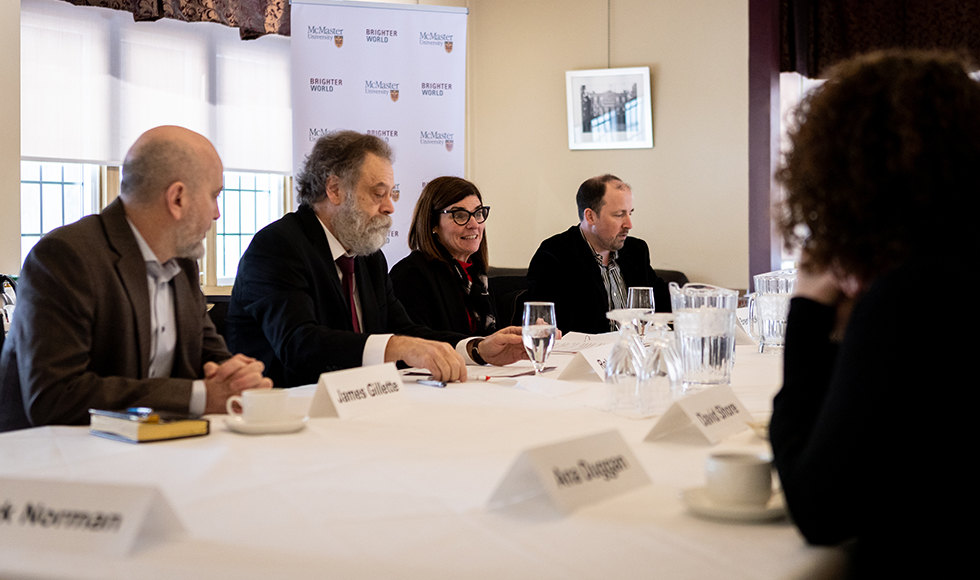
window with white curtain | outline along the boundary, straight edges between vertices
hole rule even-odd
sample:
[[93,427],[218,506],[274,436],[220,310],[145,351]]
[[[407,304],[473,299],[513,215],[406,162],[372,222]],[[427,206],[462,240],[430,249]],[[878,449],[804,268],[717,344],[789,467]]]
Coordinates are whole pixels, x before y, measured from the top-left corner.
[[[258,175],[252,181],[271,185],[258,199],[248,212],[271,221],[281,216],[288,200],[288,175],[292,172],[289,38],[270,35],[251,41],[240,41],[238,30],[211,23],[189,23],[166,19],[153,22],[134,22],[131,13],[92,7],[79,7],[57,0],[21,0],[21,86],[22,96],[21,155],[33,163],[83,162],[100,166],[120,166],[127,149],[146,129],[165,124],[180,125],[205,135],[215,146],[226,168],[226,180],[241,184],[241,175]],[[210,281],[216,276],[230,283],[246,237],[217,249],[210,242],[207,250],[220,256]],[[241,225],[218,222],[217,232],[239,231]],[[33,227],[41,217],[24,215],[21,224]],[[98,189],[87,203],[98,210]],[[43,186],[32,177],[23,187]],[[227,253],[238,244],[238,256]],[[254,222],[247,227],[258,228],[266,224]],[[279,198],[270,203],[269,194]]]

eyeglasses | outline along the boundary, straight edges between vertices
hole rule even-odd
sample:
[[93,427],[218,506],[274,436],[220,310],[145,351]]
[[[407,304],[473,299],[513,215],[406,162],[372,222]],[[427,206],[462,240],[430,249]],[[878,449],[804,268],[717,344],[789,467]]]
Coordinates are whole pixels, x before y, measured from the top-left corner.
[[490,206],[481,206],[471,212],[460,208],[444,210],[435,213],[440,214],[451,214],[453,220],[457,225],[464,226],[469,223],[471,217],[475,219],[477,223],[484,223],[488,216],[490,210]]

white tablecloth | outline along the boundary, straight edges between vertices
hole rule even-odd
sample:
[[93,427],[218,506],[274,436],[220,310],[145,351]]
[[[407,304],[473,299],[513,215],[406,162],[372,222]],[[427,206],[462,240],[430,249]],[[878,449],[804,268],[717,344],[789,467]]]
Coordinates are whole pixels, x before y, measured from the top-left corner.
[[[126,557],[34,552],[0,546],[0,577],[31,576],[86,578],[465,578],[782,578],[818,576],[836,572],[842,558],[838,550],[807,547],[789,521],[759,525],[713,522],[689,516],[678,496],[681,489],[704,484],[703,465],[706,454],[719,449],[768,450],[767,443],[747,431],[714,447],[689,441],[642,442],[656,419],[629,420],[589,407],[604,387],[599,383],[583,383],[564,395],[542,394],[541,380],[521,380],[517,386],[483,383],[451,384],[446,390],[406,383],[409,408],[351,420],[311,419],[303,432],[287,435],[244,436],[227,431],[221,417],[213,417],[211,436],[136,446],[94,437],[81,427],[44,427],[0,435],[0,475],[71,481],[129,483],[157,486],[175,509],[188,532],[184,539],[142,547]],[[491,512],[485,504],[521,450],[609,429],[619,430],[652,480],[653,484],[566,516],[526,506]],[[751,412],[767,417],[781,373],[779,356],[754,354],[751,347],[738,347],[732,386]],[[310,389],[293,391],[297,407],[309,399]]]

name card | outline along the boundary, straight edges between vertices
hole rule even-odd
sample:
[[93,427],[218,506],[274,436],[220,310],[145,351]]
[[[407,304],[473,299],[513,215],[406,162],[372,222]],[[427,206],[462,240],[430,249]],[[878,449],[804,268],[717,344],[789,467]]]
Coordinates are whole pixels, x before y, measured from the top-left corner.
[[568,514],[576,509],[626,492],[650,483],[648,476],[618,431],[612,430],[594,435],[526,450],[520,454],[490,499],[489,508],[496,509],[534,498],[546,496],[553,507],[562,514]]
[[124,555],[130,553],[136,546],[143,547],[183,536],[183,526],[164,496],[155,488],[144,486],[103,484],[42,480],[3,478],[0,482],[0,544],[49,551],[62,551]]
[[735,395],[729,386],[717,386],[687,397],[674,403],[653,427],[644,440],[649,441],[655,440],[693,426],[709,444],[714,445],[729,436],[750,428],[748,423],[755,420]]
[[608,343],[602,345],[583,349],[576,353],[573,358],[563,370],[559,376],[559,380],[595,380],[597,375],[599,381],[605,382],[605,368],[607,359],[613,348]]
[[350,369],[321,374],[310,408],[309,417],[337,417],[345,419],[399,407],[407,404],[404,394],[404,385],[394,363],[384,364]]

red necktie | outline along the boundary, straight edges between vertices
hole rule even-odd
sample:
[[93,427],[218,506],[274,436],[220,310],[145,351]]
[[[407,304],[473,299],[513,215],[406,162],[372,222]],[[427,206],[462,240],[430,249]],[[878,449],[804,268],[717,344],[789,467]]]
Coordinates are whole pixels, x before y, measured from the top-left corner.
[[336,262],[343,274],[343,290],[347,296],[350,310],[353,328],[355,332],[360,332],[360,327],[357,315],[354,294],[354,257],[342,256],[337,258]]

